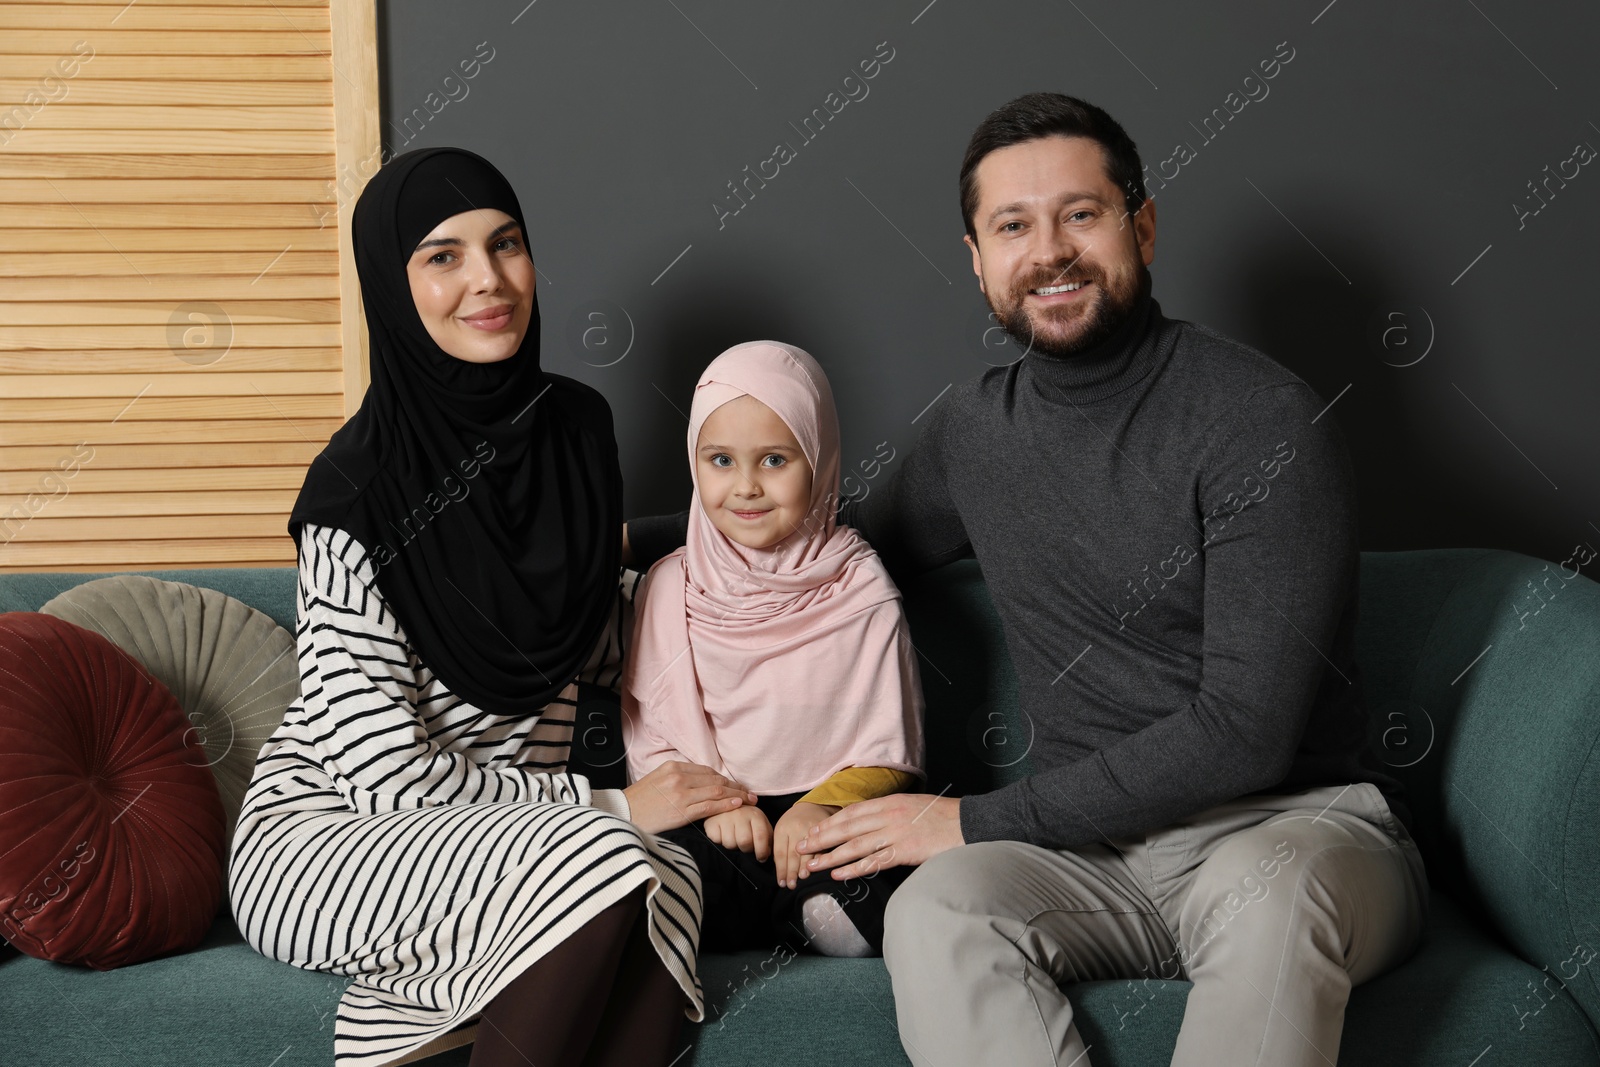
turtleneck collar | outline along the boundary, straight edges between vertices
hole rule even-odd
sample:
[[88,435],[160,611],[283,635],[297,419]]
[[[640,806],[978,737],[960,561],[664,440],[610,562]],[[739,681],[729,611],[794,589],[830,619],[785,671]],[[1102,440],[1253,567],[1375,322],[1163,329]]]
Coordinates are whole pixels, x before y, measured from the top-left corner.
[[1146,377],[1160,362],[1160,323],[1163,317],[1158,303],[1147,289],[1125,322],[1111,335],[1095,345],[1065,358],[1051,357],[1031,352],[1021,360],[1021,376],[1030,381],[1040,397],[1057,403],[1070,402],[1075,404],[1094,403],[1118,394]]

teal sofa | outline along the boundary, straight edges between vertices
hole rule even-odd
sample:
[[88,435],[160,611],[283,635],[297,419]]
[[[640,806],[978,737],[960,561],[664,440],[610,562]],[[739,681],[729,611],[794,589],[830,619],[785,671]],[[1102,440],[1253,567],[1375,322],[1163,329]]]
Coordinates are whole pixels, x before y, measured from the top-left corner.
[[[1600,768],[1600,585],[1525,556],[1493,550],[1434,550],[1363,555],[1357,658],[1372,717],[1374,749],[1405,783],[1434,890],[1425,944],[1407,963],[1352,993],[1339,1064],[1442,1067],[1600,1065]],[[334,1011],[345,981],[265,960],[244,944],[225,909],[204,945],[189,953],[101,974],[13,955],[0,961],[0,1066],[85,1067],[90,1064],[321,1067],[331,1064]],[[711,1010],[707,1023],[684,1031],[696,1047],[681,1065],[903,1064],[889,979],[881,961],[749,953],[703,958],[702,975]],[[978,567],[963,561],[906,587],[906,607],[924,663],[931,779],[961,792],[989,789],[1028,771],[1028,729],[1017,719],[1014,677]],[[1070,990],[1096,1067],[1156,1067],[1168,1063],[1187,995],[1187,982],[1088,982]],[[155,576],[208,586],[250,602],[293,631],[292,569],[159,572]],[[89,574],[0,574],[0,611],[32,610]],[[462,1046],[422,1061],[440,1067],[466,1065],[470,1049]]]

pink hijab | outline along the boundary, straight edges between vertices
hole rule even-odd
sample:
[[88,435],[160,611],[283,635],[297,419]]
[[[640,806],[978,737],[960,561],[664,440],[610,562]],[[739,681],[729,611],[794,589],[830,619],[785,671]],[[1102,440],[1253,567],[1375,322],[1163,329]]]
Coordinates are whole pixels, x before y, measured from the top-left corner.
[[747,394],[771,408],[789,426],[814,472],[807,520],[794,534],[770,549],[751,549],[734,542],[716,528],[700,503],[697,474],[686,545],[655,564],[637,597],[634,639],[623,677],[624,733],[631,779],[635,781],[662,763],[673,759],[708,765],[763,796],[810,790],[845,767],[883,767],[922,774],[922,699],[916,660],[900,605],[900,594],[870,546],[852,528],[836,526],[840,467],[839,427],[832,393],[823,370],[808,353],[788,345],[764,340],[731,347],[709,365],[696,386],[687,435],[692,475],[701,428],[714,409]]

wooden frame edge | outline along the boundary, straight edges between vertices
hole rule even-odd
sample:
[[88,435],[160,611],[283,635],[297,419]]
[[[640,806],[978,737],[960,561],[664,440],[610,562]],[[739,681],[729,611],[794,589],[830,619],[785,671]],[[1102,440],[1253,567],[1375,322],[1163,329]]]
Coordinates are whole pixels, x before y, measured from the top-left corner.
[[344,380],[344,414],[347,419],[357,411],[369,383],[368,339],[354,259],[351,228],[355,200],[364,185],[381,164],[380,112],[375,0],[330,0],[335,141],[335,180],[333,184],[339,237],[342,360]]

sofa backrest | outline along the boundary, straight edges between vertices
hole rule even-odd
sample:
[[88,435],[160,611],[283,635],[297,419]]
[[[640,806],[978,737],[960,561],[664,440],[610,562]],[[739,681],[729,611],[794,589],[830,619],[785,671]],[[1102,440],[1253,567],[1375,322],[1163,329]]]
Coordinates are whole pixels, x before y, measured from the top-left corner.
[[70,572],[36,572],[0,573],[0,612],[35,611],[62,592],[89,581],[109,577],[114,573],[136,573],[159,579],[213,589],[240,600],[270,616],[292,635],[296,630],[295,609],[297,570],[293,567],[273,568],[222,568],[100,573]]
[[[1443,549],[1363,554],[1357,634],[1358,668],[1369,712],[1373,754],[1403,782],[1433,887],[1485,913],[1523,958],[1550,969],[1600,1026],[1600,1021],[1600,853],[1600,585],[1579,573],[1577,556],[1564,566],[1498,550]],[[992,790],[1030,773],[1032,732],[1018,705],[1016,681],[1003,635],[977,564],[969,559],[905,584],[905,603],[927,703],[928,788],[960,794]],[[150,571],[151,576],[218,589],[263,611],[294,632],[294,568]],[[0,574],[0,611],[35,610],[58,593],[101,574]]]
[[988,792],[1032,773],[1032,728],[1019,707],[1016,677],[999,621],[977,562],[965,559],[905,583],[902,592],[925,700],[925,732],[930,793],[949,788],[949,796]]

